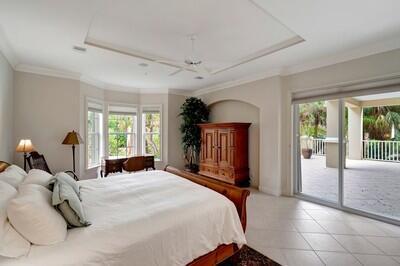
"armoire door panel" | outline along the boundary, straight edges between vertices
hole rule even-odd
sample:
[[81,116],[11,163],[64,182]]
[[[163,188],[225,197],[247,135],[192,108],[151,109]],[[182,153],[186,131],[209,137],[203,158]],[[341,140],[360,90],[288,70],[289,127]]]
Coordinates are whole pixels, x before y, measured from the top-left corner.
[[207,163],[214,163],[215,159],[214,144],[214,130],[205,130],[204,133],[204,141],[203,146],[204,152],[204,162]]
[[218,137],[218,163],[219,167],[228,167],[229,165],[229,132],[226,130],[219,130]]

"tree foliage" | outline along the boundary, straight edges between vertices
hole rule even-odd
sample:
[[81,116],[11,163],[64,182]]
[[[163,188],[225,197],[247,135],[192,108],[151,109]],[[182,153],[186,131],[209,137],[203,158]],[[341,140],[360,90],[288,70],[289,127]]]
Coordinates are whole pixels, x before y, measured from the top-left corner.
[[381,140],[386,140],[391,139],[392,126],[395,130],[395,136],[400,140],[400,106],[380,106],[378,107],[368,107],[363,109],[363,128],[364,132],[368,132],[370,139]]
[[200,129],[197,124],[203,123],[208,121],[209,115],[209,111],[206,104],[200,99],[195,97],[191,97],[186,99],[184,103],[181,107],[181,113],[178,115],[182,117],[182,123],[180,129],[182,136],[183,149],[185,154],[185,158],[190,169],[194,169],[197,167],[198,157],[200,151],[201,143],[201,133]]
[[326,108],[325,101],[319,101],[310,103],[300,104],[299,108],[300,120],[300,126],[301,124],[300,130],[301,135],[310,137],[319,138],[325,137],[326,133]]

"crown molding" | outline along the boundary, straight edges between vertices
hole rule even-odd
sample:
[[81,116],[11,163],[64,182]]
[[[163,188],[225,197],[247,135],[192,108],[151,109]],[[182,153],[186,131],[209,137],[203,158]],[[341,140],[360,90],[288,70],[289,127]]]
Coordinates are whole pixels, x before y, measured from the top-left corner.
[[194,96],[193,91],[181,89],[168,89],[168,94],[178,95],[183,96],[189,97]]
[[286,76],[303,72],[324,67],[333,65],[365,57],[398,49],[400,48],[400,37],[399,37],[379,42],[364,46],[359,47],[351,50],[333,55],[328,57],[324,57],[319,59],[307,62],[303,64],[296,65],[291,67],[287,67],[282,71],[281,75]]
[[54,77],[77,80],[79,81],[81,76],[79,73],[60,70],[53,69],[45,67],[42,67],[24,64],[18,64],[15,68],[16,71],[35,74]]
[[85,75],[81,75],[80,80],[82,82],[93,86],[102,89],[106,89],[107,85],[107,84],[98,80],[97,80]]
[[3,30],[0,24],[0,53],[4,55],[4,56],[8,62],[12,67],[14,70],[18,63],[18,59],[14,51],[11,47],[7,39]]
[[192,93],[194,96],[198,96],[209,93],[229,88],[232,88],[241,85],[268,78],[276,76],[279,76],[281,71],[278,69],[274,69],[276,70],[268,71],[269,72],[254,75],[245,77],[244,78],[226,82],[196,90]]
[[274,76],[287,76],[303,72],[346,62],[381,53],[392,51],[400,48],[400,37],[392,39],[357,48],[349,51],[302,64],[291,67],[287,67],[280,69],[276,69],[265,74],[250,76],[240,79],[202,88],[194,91],[194,95],[198,96],[220,90],[230,88]]

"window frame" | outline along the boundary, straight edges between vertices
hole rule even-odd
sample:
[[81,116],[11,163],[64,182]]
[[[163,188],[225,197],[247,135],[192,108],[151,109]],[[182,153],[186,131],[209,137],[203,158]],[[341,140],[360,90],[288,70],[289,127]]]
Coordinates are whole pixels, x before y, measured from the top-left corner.
[[[103,101],[97,99],[86,97],[85,102],[85,121],[84,119],[85,125],[84,124],[85,132],[85,169],[88,170],[100,167],[102,162],[102,158],[104,153],[104,105]],[[91,107],[90,108],[90,104],[97,105],[98,110],[101,115],[100,119],[99,120],[99,139],[98,141],[99,145],[98,154],[99,158],[98,163],[90,165],[89,164],[89,150],[88,146],[89,142],[89,130],[88,125],[89,119],[88,117],[90,109],[94,109],[93,110],[97,109],[97,108]]]
[[[149,105],[145,104],[140,106],[140,124],[141,124],[140,128],[141,132],[140,132],[141,154],[144,156],[150,156],[150,154],[146,154],[145,151],[145,136],[149,134],[159,134],[160,138],[160,158],[155,158],[155,161],[160,162],[164,161],[163,160],[163,112],[163,108],[162,104],[153,104]],[[147,113],[145,112],[159,112],[160,114],[160,128],[158,133],[152,132],[146,133],[143,118],[143,114]]]

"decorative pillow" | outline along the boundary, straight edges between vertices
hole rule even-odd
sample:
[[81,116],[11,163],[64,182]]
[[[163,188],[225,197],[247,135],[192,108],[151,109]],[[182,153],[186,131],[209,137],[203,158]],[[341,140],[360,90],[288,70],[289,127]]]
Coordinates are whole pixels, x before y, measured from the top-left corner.
[[30,249],[30,243],[17,232],[11,225],[8,220],[7,215],[6,209],[9,202],[12,198],[16,197],[18,193],[16,189],[12,186],[5,182],[0,181],[0,240],[0,256],[9,257],[14,258],[22,256],[27,255]]
[[11,185],[15,188],[18,188],[18,185],[22,183],[27,175],[27,173],[17,165],[12,165],[7,168],[1,173],[0,174],[0,180],[5,182]]
[[80,193],[79,185],[75,179],[66,173],[62,172],[61,172],[59,173],[58,173],[54,176],[53,183],[57,181],[56,180],[69,184],[75,192],[80,200],[81,200]]
[[78,227],[87,226],[91,224],[86,219],[82,204],[75,190],[69,183],[62,179],[56,179],[53,190],[52,203],[60,212],[70,227]]
[[36,184],[41,185],[48,188],[53,178],[53,176],[47,172],[39,169],[33,169],[31,170],[30,170],[24,181],[23,180],[22,185],[29,184]]
[[11,200],[7,208],[7,211],[10,222],[17,231],[29,241],[34,244],[41,245],[49,245],[58,243],[65,240],[67,233],[67,224],[63,218],[52,206],[51,201],[52,193],[46,188],[40,185],[34,184],[28,184],[19,187],[19,195],[15,198]]

